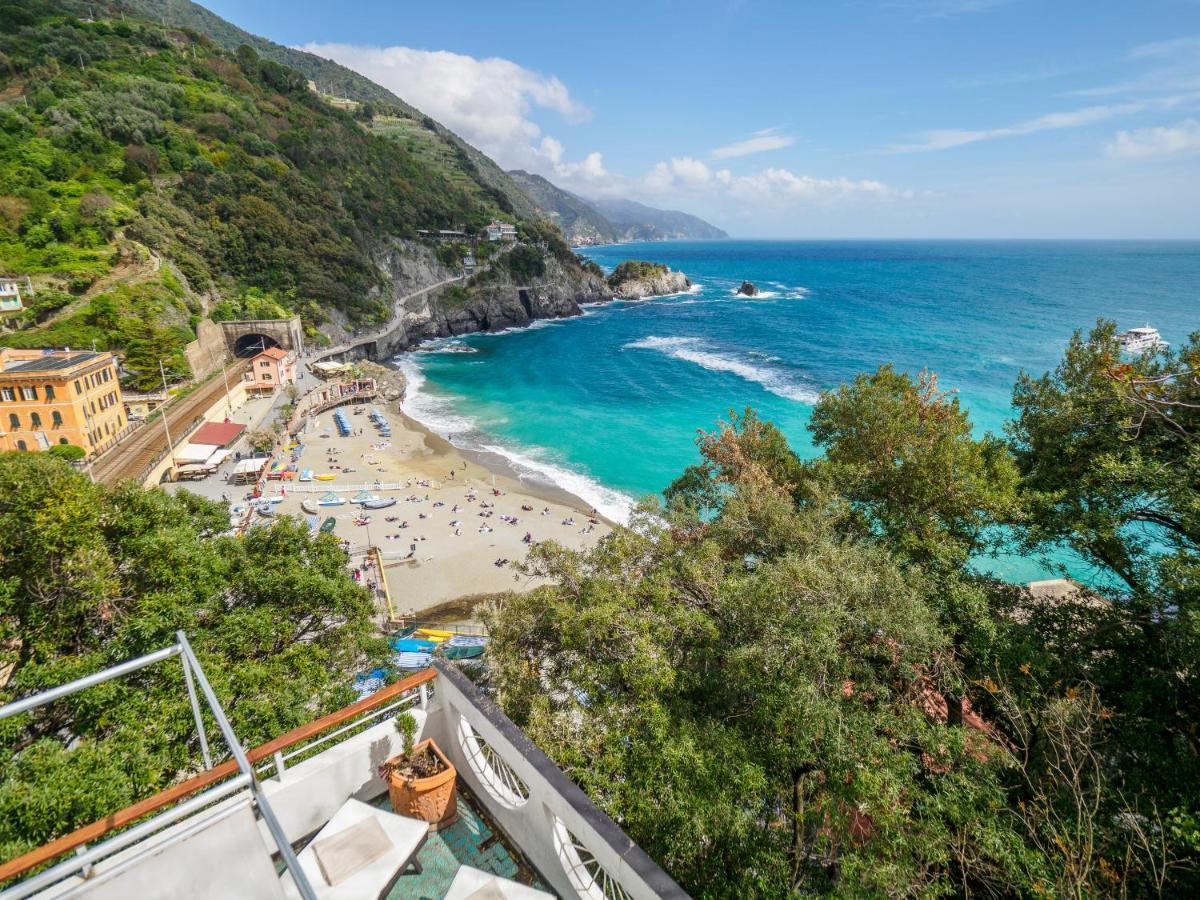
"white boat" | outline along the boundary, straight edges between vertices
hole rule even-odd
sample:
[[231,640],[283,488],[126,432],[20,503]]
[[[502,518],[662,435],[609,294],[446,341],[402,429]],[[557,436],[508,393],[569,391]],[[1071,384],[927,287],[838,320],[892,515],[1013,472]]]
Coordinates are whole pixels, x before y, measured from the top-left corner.
[[1164,348],[1168,346],[1167,342],[1163,340],[1158,330],[1147,325],[1142,327],[1135,327],[1117,335],[1122,351],[1130,353],[1141,353]]

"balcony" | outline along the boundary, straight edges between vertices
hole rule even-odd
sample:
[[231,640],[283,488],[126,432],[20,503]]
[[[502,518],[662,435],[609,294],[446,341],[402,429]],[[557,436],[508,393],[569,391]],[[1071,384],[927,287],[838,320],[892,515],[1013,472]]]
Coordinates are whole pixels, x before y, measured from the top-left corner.
[[[483,893],[478,896],[545,896],[536,893],[604,900],[686,897],[685,893],[452,664],[441,661],[352,705],[252,749],[242,750],[182,632],[177,645],[0,709],[0,719],[151,664],[168,665],[180,657],[206,763],[201,773],[137,804],[0,866],[0,900],[27,898],[260,898],[354,896],[441,899],[470,879],[496,876],[517,883],[512,894]],[[448,828],[423,835],[419,851],[378,891],[338,895],[304,859],[312,837],[357,800],[390,811],[385,784],[376,771],[380,763],[399,752],[401,741],[391,719],[407,709],[418,724],[417,740],[432,737],[458,771],[459,820]],[[229,752],[222,763],[204,731],[201,697],[218,724]]]

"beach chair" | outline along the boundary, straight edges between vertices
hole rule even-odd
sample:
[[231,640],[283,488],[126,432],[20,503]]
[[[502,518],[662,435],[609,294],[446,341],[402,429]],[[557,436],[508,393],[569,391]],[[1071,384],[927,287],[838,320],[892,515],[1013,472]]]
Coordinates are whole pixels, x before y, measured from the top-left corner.
[[447,892],[444,896],[444,900],[503,900],[553,900],[554,895],[470,866],[463,866],[459,868]]
[[[417,873],[421,871],[416,858],[428,835],[428,822],[394,814],[354,799],[349,799],[298,855],[300,865],[319,900],[360,900],[383,897],[411,865]],[[289,874],[284,873],[281,882],[285,895],[297,899],[300,894]]]

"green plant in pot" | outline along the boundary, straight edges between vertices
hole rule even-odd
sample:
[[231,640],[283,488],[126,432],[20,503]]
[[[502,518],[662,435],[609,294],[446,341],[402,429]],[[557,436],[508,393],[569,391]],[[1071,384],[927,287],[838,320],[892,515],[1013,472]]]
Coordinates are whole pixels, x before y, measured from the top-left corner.
[[414,744],[417,728],[416,720],[408,711],[395,716],[394,725],[401,738],[402,752],[386,761],[379,767],[378,774],[388,782],[389,796],[393,811],[399,814],[428,821],[432,830],[448,826],[457,820],[457,811],[455,789],[457,770],[432,739],[426,739]]

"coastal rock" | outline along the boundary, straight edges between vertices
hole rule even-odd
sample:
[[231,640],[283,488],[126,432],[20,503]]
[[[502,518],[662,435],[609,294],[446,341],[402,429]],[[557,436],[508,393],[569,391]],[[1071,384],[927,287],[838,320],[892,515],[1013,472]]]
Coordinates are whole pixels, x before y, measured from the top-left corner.
[[641,261],[627,261],[620,264],[608,278],[608,285],[614,297],[621,299],[635,299],[679,293],[688,290],[693,284],[683,273],[670,270],[666,265]]
[[469,280],[411,296],[420,285],[440,282],[455,275],[438,264],[434,254],[421,252],[424,248],[395,247],[379,261],[394,285],[395,307],[395,327],[379,338],[372,355],[378,358],[403,350],[412,349],[425,340],[527,326],[536,319],[562,318],[581,314],[580,303],[607,301],[612,296],[601,276],[567,264],[548,252],[544,256],[542,274],[517,280],[505,267],[497,265]]
[[748,281],[743,281],[741,285],[736,292],[736,294],[750,297],[757,296],[759,292],[758,288],[752,283]]

